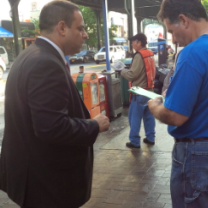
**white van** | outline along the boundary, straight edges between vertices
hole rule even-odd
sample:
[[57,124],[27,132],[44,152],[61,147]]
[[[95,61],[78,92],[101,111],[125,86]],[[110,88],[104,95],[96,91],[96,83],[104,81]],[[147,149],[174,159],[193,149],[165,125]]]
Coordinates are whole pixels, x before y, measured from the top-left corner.
[[[115,45],[113,46],[109,46],[109,58],[112,64],[116,60],[124,59],[126,57],[126,53],[124,48],[122,47],[124,46],[119,45]],[[106,52],[105,47],[102,47],[96,55],[95,53],[94,59],[97,64],[99,64],[99,62],[107,60],[106,59]]]
[[0,55],[4,60],[6,65],[10,64],[9,63],[8,55],[6,49],[2,46],[0,46]]

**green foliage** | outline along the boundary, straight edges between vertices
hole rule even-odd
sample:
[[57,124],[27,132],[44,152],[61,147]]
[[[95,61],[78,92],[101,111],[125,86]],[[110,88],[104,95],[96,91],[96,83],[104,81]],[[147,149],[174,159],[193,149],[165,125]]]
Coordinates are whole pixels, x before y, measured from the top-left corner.
[[33,22],[35,27],[36,30],[37,28],[38,32],[40,30],[39,27],[39,19],[31,18],[31,22]]
[[[97,47],[97,40],[98,42],[97,33],[97,29],[96,16],[93,10],[89,7],[82,6],[80,5],[79,7],[82,13],[85,24],[85,29],[89,37],[85,42],[88,46],[93,47]],[[113,25],[109,29],[109,36],[110,40],[113,40],[114,37],[116,37],[115,33],[117,30],[117,26]],[[105,41],[104,34],[103,19],[101,15],[101,39],[102,43],[100,44],[104,45],[104,39]]]
[[82,13],[84,19],[85,25],[85,29],[87,33],[89,38],[85,41],[86,44],[93,47],[96,46],[97,34],[96,21],[96,17],[92,9],[88,7],[80,6],[79,7]]
[[34,36],[36,35],[40,35],[40,34],[39,30],[40,32],[39,27],[39,20],[37,19],[31,18],[31,22],[34,24],[35,28],[35,30],[31,30],[25,29],[20,32],[23,32],[28,33]]
[[[89,37],[85,42],[89,47],[97,47],[97,39],[98,41],[97,34],[97,29],[96,16],[93,10],[89,7],[79,6],[80,9],[82,13],[85,24],[85,29]],[[39,20],[37,19],[32,18],[31,21],[32,22],[33,22],[35,26],[35,30],[24,30],[21,32],[26,32],[33,35],[40,35],[39,30]],[[115,33],[117,30],[117,26],[113,25],[109,29],[109,33],[110,43],[112,42],[114,37],[116,37]],[[104,45],[104,39],[105,41],[104,34],[103,19],[101,15],[101,39],[102,43],[100,44]]]
[[206,10],[207,15],[208,13],[208,0],[202,0],[202,3]]

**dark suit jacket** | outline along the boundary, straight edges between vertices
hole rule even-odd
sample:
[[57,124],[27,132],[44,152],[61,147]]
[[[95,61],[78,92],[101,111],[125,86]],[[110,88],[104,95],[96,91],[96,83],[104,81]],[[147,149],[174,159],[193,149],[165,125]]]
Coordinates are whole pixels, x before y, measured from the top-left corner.
[[98,123],[94,120],[89,119],[89,114],[79,95],[79,94],[60,55],[55,48],[43,39],[37,39],[35,43],[22,52],[17,58],[14,63],[7,80],[5,96],[5,128],[0,161],[0,189],[8,193],[9,197],[20,206],[25,205],[38,208],[61,208],[78,207],[85,203],[90,197],[91,190],[93,163],[93,146],[99,131]]

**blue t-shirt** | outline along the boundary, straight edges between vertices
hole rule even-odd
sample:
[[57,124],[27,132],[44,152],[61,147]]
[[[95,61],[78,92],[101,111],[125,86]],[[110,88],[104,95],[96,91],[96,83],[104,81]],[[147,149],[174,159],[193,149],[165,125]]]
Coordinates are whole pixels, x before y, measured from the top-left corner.
[[208,137],[208,35],[202,35],[197,39],[184,48],[180,53],[178,57],[174,75],[167,92],[164,105],[167,108],[181,114],[189,117],[188,121],[179,127],[173,126],[168,125],[168,130],[169,134],[176,138],[191,138],[191,139],[203,137]]

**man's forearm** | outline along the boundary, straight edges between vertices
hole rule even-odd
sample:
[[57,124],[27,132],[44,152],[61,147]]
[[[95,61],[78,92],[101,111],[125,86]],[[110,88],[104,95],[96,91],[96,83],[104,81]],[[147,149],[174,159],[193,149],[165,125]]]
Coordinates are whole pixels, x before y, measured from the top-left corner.
[[165,107],[164,106],[161,98],[155,98],[154,100],[150,100],[148,103],[149,108],[154,117],[163,123],[170,125],[176,126],[180,126],[182,125],[187,121],[189,117],[183,115],[173,111]]
[[171,114],[170,110],[169,110],[166,108],[165,108],[163,104],[160,104],[160,105],[153,107],[155,108],[150,109],[150,110],[154,117],[163,123],[170,125],[173,125]]

